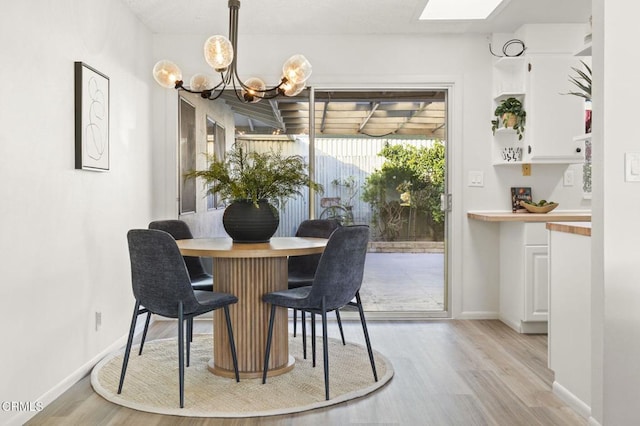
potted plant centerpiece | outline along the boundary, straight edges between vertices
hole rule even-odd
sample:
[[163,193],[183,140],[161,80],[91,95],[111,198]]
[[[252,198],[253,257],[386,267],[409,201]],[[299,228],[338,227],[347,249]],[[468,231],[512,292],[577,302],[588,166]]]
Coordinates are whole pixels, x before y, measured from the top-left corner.
[[300,189],[305,186],[320,192],[324,191],[322,186],[311,180],[307,172],[307,165],[300,155],[284,156],[279,152],[272,151],[261,153],[247,150],[235,143],[231,150],[226,153],[223,161],[214,156],[210,157],[210,166],[205,170],[192,170],[185,175],[186,179],[201,178],[208,187],[207,194],[219,194],[223,199],[231,201],[223,215],[223,227],[235,242],[268,242],[277,229],[279,222],[279,214],[275,206],[282,206],[288,198],[301,194]]
[[523,108],[521,101],[513,97],[505,99],[496,107],[494,114],[496,118],[491,121],[492,125],[492,130],[494,134],[497,129],[501,127],[501,121],[503,126],[507,128],[513,128],[518,135],[518,139],[521,140],[523,136],[525,120],[526,120],[526,113]]

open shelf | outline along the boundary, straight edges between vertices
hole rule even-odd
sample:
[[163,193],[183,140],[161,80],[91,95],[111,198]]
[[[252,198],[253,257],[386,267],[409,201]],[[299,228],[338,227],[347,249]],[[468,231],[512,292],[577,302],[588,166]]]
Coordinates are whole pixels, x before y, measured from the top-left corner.
[[524,63],[524,59],[523,55],[518,57],[502,57],[496,60],[494,64],[495,68],[507,71],[517,71]]
[[515,130],[511,127],[500,127],[495,130],[495,135],[516,135],[516,130]]
[[574,142],[581,142],[592,139],[591,138],[591,133],[588,133],[583,135],[577,136],[576,135],[573,139]]
[[502,91],[504,92],[497,93],[494,97],[494,101],[499,102],[511,97],[516,98],[522,101],[524,97],[525,96],[524,91]]
[[521,161],[494,161],[492,164],[495,166],[518,165],[525,164],[530,164],[530,162],[528,162],[520,160]]
[[590,42],[586,44],[582,47],[582,48],[575,53],[574,52],[574,56],[580,57],[581,56],[591,56],[592,54],[592,43]]

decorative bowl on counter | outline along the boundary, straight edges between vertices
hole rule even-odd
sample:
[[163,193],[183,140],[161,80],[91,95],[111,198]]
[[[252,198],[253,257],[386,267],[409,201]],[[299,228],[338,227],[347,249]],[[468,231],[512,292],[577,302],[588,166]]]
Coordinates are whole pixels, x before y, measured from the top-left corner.
[[547,213],[555,209],[559,204],[557,203],[549,203],[542,206],[540,206],[533,204],[527,203],[523,201],[520,201],[520,205],[525,208],[528,212],[533,213]]

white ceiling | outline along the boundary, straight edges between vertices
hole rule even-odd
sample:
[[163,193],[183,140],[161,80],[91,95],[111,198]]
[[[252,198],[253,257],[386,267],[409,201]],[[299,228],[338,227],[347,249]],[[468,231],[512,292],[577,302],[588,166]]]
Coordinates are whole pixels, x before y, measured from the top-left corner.
[[[428,0],[243,0],[240,9],[239,29],[241,33],[258,35],[263,34],[417,34],[440,33],[490,33],[494,32],[511,33],[525,23],[587,23],[591,9],[591,0],[507,0],[487,21],[451,22],[418,21],[418,19]],[[121,0],[155,33],[182,34],[228,34],[228,13],[227,0]]]

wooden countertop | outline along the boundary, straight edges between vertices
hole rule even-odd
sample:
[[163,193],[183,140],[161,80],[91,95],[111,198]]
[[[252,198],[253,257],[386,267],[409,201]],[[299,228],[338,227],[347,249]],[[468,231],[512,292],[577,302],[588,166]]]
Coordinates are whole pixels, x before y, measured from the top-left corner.
[[552,231],[563,232],[580,235],[587,236],[591,236],[591,222],[550,222],[546,224],[546,229]]
[[469,211],[467,215],[469,219],[491,222],[574,222],[591,222],[591,213],[586,211],[554,211],[547,213],[515,213],[504,211],[497,211],[493,212],[485,211]]

